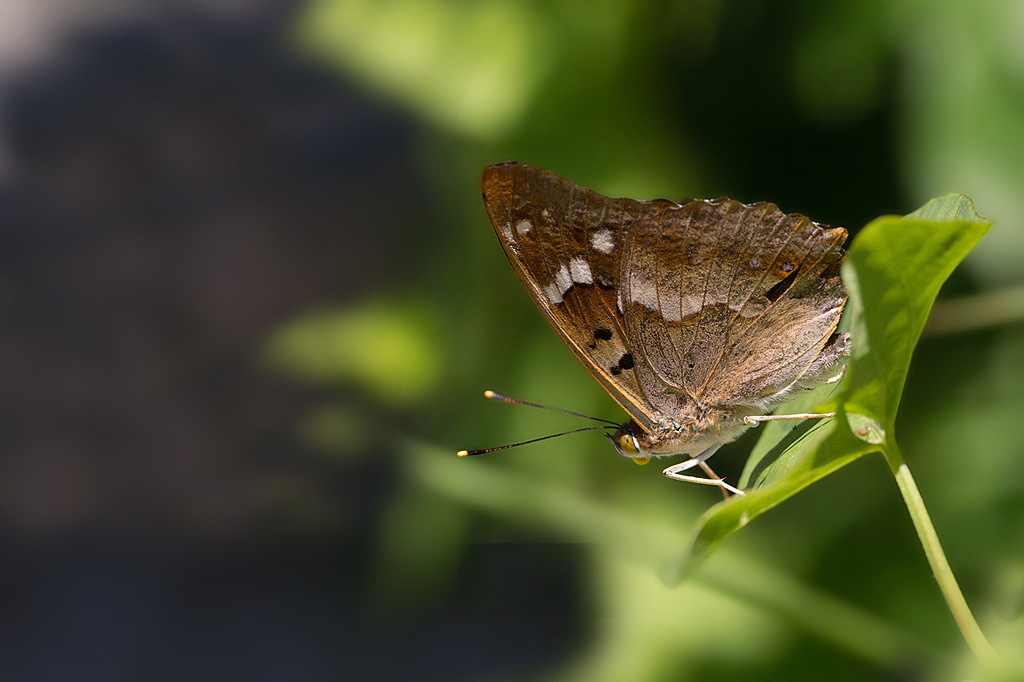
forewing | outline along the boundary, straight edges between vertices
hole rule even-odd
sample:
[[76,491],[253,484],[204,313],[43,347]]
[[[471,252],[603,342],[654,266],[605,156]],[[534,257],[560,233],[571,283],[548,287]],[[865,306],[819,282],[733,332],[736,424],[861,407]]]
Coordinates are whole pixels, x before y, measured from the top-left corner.
[[642,426],[650,431],[655,420],[654,408],[646,401],[638,383],[623,315],[616,304],[624,236],[645,206],[633,200],[607,198],[540,169],[508,162],[486,168],[482,184],[484,203],[491,222],[511,264],[533,300],[560,337],[616,401]]

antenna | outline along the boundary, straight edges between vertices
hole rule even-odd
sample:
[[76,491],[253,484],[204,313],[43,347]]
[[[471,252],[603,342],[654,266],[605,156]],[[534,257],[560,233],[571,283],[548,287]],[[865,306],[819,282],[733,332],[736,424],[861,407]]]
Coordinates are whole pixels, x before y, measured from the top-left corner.
[[462,457],[473,456],[487,453],[533,443],[549,439],[579,432],[606,429],[612,428],[611,424],[606,426],[599,426],[585,427],[560,433],[545,436],[533,439],[515,443],[483,449],[469,450],[458,451],[457,456]]
[[608,424],[617,428],[619,424],[612,421],[575,412],[562,408],[545,406],[538,404],[509,397],[487,389],[484,393],[485,398],[497,400],[507,403],[528,406],[537,408],[562,412],[574,416]]
[[484,393],[485,398],[496,400],[511,404],[522,405],[541,409],[557,411],[573,416],[602,423],[602,426],[590,426],[505,445],[482,449],[458,451],[457,456],[462,457],[473,456],[524,445],[566,435],[587,431],[618,428],[619,424],[612,421],[575,412],[566,409],[546,406],[509,397],[487,389]]

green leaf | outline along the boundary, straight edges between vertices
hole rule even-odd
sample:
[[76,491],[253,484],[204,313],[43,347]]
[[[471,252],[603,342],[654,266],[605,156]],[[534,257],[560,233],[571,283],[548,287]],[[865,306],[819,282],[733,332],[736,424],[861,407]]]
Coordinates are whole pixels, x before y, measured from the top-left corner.
[[691,575],[725,538],[757,517],[814,482],[876,448],[855,438],[849,430],[841,427],[839,420],[830,420],[808,428],[798,428],[771,451],[768,458],[771,462],[752,488],[744,496],[735,496],[709,509],[697,523],[698,530],[689,551],[670,563],[662,572],[663,579],[671,585]]
[[868,224],[853,241],[842,273],[851,295],[846,310],[853,336],[850,364],[838,389],[826,386],[782,408],[779,412],[822,411],[817,404],[829,399],[829,409],[836,408],[837,418],[819,423],[805,422],[795,426],[768,424],[740,480],[748,494],[731,498],[708,510],[701,519],[691,550],[667,567],[662,576],[672,583],[691,573],[725,537],[809,485],[867,453],[886,449],[886,444],[894,441],[894,422],[912,354],[931,307],[943,282],[976,242],[985,234],[991,223],[977,216],[968,197],[953,194],[933,200],[907,217],[883,216]]
[[[801,422],[785,420],[768,422],[759,428],[763,429],[761,437],[755,445],[747,461],[739,482],[742,489],[746,489],[764,484],[772,469],[777,468],[779,457],[787,445],[791,445],[800,434],[815,426],[816,422],[810,421]],[[786,403],[779,413],[803,413],[829,411],[834,409],[834,399],[840,389],[840,385],[826,385]]]
[[992,224],[977,216],[969,199],[963,195],[951,194],[932,201],[906,217],[884,216],[870,223],[853,242],[843,271],[848,287],[858,303],[850,381],[844,397],[847,411],[865,415],[878,421],[891,432],[913,351],[941,285]]

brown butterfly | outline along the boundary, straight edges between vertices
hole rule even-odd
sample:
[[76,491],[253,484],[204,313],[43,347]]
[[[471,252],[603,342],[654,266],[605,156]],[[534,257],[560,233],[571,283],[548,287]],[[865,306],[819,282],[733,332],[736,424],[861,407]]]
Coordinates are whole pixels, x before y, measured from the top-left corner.
[[[499,240],[519,278],[555,331],[631,418],[608,437],[620,454],[645,464],[651,456],[688,455],[691,459],[666,468],[663,474],[675,479],[706,483],[741,492],[716,477],[703,461],[758,421],[831,415],[763,416],[794,393],[840,378],[849,349],[849,335],[835,332],[847,295],[840,274],[846,230],[821,225],[797,214],[784,214],[772,203],[743,204],[731,200],[639,201],[606,197],[543,170],[510,162],[487,167],[482,182],[484,204]],[[681,475],[682,471],[700,464],[712,479]]]

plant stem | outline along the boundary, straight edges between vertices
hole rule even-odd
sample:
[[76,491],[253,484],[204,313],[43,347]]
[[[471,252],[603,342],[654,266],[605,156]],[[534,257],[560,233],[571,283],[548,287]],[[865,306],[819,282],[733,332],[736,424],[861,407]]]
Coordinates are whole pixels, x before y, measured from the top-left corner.
[[984,664],[990,666],[999,662],[999,657],[980,629],[963,596],[946,558],[919,491],[898,447],[894,441],[887,439],[884,454],[894,475],[925,553],[941,592],[955,621],[968,645],[979,660]]

